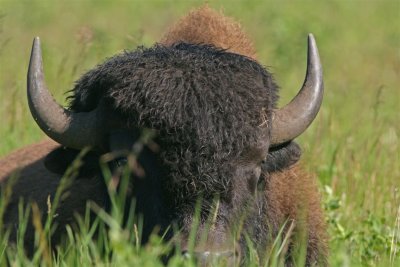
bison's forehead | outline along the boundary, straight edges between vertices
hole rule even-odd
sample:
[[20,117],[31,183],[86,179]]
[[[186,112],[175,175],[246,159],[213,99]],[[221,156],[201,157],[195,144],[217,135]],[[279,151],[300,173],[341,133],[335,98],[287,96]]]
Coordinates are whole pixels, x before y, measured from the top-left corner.
[[142,48],[132,52],[126,52],[108,60],[83,76],[75,85],[70,109],[77,111],[86,111],[95,108],[102,98],[111,99],[115,109],[122,114],[129,116],[130,124],[155,128],[170,142],[193,151],[206,150],[211,153],[240,151],[243,147],[256,140],[260,134],[259,127],[268,116],[276,100],[276,87],[270,74],[255,61],[243,56],[227,52],[208,45],[194,45],[181,43],[169,47],[158,45],[148,49]]

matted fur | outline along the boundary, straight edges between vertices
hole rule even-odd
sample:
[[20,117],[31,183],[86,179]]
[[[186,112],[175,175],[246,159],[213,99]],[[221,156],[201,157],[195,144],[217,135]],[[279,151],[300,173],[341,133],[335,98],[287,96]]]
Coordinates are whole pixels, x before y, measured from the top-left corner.
[[168,168],[172,179],[172,186],[179,194],[190,195],[208,194],[222,193],[229,190],[228,186],[231,175],[221,167],[251,147],[257,147],[261,136],[268,137],[267,127],[263,126],[265,117],[270,117],[277,98],[277,88],[270,74],[255,61],[243,56],[222,50],[210,45],[196,45],[179,43],[171,46],[156,45],[150,48],[142,48],[113,57],[84,75],[77,82],[72,92],[70,109],[77,112],[92,110],[105,98],[121,116],[126,118],[128,125],[151,128],[159,131],[159,141],[162,148],[161,158]]
[[[321,211],[319,195],[313,178],[303,173],[296,163],[301,154],[298,144],[291,142],[270,150],[263,165],[261,179],[265,185],[264,191],[251,195],[253,185],[247,177],[246,161],[238,163],[247,149],[257,147],[261,137],[267,139],[272,111],[276,104],[278,88],[274,82],[270,73],[257,63],[253,45],[243,32],[239,24],[205,6],[191,12],[177,23],[162,39],[159,45],[121,54],[108,60],[83,76],[74,86],[70,109],[74,111],[90,111],[103,101],[126,121],[128,127],[149,127],[159,131],[160,156],[166,170],[162,188],[157,180],[143,179],[149,191],[137,189],[144,199],[143,211],[150,210],[154,220],[160,214],[169,212],[164,201],[149,207],[146,201],[156,199],[160,188],[174,198],[168,200],[177,204],[178,217],[189,230],[192,211],[190,202],[195,202],[195,195],[201,194],[207,199],[218,193],[222,198],[218,218],[230,223],[246,209],[250,215],[245,219],[244,227],[262,253],[267,245],[274,241],[281,226],[288,221],[294,224],[294,233],[305,229],[307,237],[307,265],[326,265],[326,240],[324,219]],[[1,160],[0,179],[11,172],[16,166],[21,167],[21,181],[17,186],[5,220],[13,225],[18,219],[17,199],[21,195],[35,199],[43,210],[47,209],[47,196],[54,193],[61,175],[52,170],[65,169],[65,152],[70,156],[78,151],[58,149],[45,158],[49,151],[56,146],[52,141],[46,141],[22,149]],[[62,226],[73,222],[73,211],[83,212],[87,199],[103,205],[107,200],[101,175],[90,175],[72,185],[69,197],[60,206],[61,216],[54,219]],[[159,174],[149,174],[155,169],[156,163],[146,160],[144,168],[152,179]],[[292,266],[291,251],[296,244],[292,241],[288,244],[287,265]],[[231,180],[235,168],[243,173],[243,179]],[[27,232],[26,240],[33,242],[33,230]],[[243,236],[239,242],[245,247],[246,243]],[[57,229],[55,236],[60,236],[62,230]],[[147,232],[151,232],[153,226],[149,224]],[[141,207],[139,197],[137,207]],[[225,224],[220,225],[223,232]]]
[[5,179],[14,172],[25,167],[26,166],[38,160],[38,158],[44,157],[46,155],[54,149],[60,145],[49,138],[44,140],[19,149],[14,151],[3,158],[0,159],[0,182]]
[[256,53],[252,42],[244,32],[240,24],[232,19],[226,16],[221,12],[217,12],[206,5],[191,11],[177,22],[163,37],[160,42],[161,43],[167,45],[171,45],[178,42],[183,42],[195,44],[212,44],[215,46],[256,59]]
[[[327,266],[327,245],[326,224],[323,213],[321,209],[321,200],[316,183],[315,178],[303,171],[299,164],[296,164],[282,171],[278,171],[268,174],[264,174],[264,178],[267,182],[265,195],[267,206],[267,216],[272,227],[271,230],[276,234],[285,222],[289,225],[294,224],[293,232],[289,235],[291,242],[287,245],[290,251],[295,246],[302,244],[307,244],[306,257],[306,266]],[[305,240],[298,240],[296,244],[293,243],[293,238],[297,235],[304,235]],[[292,267],[292,260],[289,250],[287,265]],[[285,230],[283,236],[287,235]]]

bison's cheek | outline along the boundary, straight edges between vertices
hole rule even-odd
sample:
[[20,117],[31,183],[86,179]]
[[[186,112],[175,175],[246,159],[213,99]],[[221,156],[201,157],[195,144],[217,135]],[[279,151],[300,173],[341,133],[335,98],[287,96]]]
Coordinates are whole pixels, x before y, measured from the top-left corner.
[[[241,212],[247,212],[247,208],[253,206],[255,199],[257,188],[258,183],[261,175],[261,167],[254,164],[249,165],[251,166],[245,166],[237,168],[236,172],[232,180],[232,190],[230,193],[231,206],[234,211]],[[242,215],[238,214],[240,217]]]

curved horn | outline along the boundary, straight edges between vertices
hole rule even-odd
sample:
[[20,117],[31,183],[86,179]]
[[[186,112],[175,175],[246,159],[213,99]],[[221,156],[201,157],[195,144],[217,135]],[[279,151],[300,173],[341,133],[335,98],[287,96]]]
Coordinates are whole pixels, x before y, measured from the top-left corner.
[[271,134],[271,145],[274,146],[281,144],[294,139],[305,131],[315,118],[321,106],[323,95],[323,79],[322,68],[316,43],[312,34],[308,34],[308,47],[307,70],[305,80],[303,85],[299,92],[293,100],[283,108],[274,111]]
[[38,125],[50,138],[63,145],[71,148],[80,149],[86,146],[98,147],[102,144],[101,139],[103,134],[100,127],[99,120],[101,118],[96,110],[90,112],[80,113],[74,113],[64,108],[57,103],[49,92],[44,79],[40,41],[37,36],[33,42],[27,78],[27,94],[29,106],[32,115]]

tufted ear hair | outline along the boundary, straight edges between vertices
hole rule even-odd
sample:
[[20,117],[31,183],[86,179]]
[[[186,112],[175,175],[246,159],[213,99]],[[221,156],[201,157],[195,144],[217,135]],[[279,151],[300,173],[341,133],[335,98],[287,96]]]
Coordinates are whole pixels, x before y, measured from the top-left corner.
[[294,164],[300,159],[301,155],[301,149],[299,145],[293,141],[291,141],[280,145],[276,147],[272,147],[269,151],[265,161],[262,165],[262,173],[269,173],[283,170],[289,167]]

